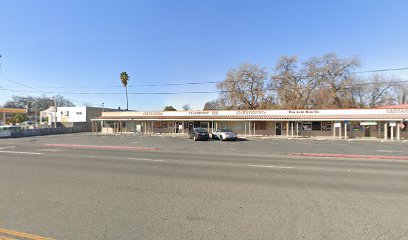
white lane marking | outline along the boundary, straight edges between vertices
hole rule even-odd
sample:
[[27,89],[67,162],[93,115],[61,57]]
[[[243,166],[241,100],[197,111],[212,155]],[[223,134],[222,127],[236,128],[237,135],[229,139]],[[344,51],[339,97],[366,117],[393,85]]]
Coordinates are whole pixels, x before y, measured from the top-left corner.
[[8,146],[4,147],[0,147],[0,149],[6,149],[15,148],[15,146]]
[[268,165],[248,165],[251,167],[266,168],[272,168],[287,169],[293,169],[293,167],[278,166]]
[[151,159],[139,158],[128,158],[129,160],[144,161],[158,162],[162,162],[166,160],[155,159]]
[[41,149],[41,151],[48,152],[60,152],[65,150],[59,149]]
[[394,152],[402,152],[404,151],[390,150],[376,150],[379,152],[393,153]]
[[44,153],[32,152],[25,152],[9,151],[0,151],[0,153],[8,153],[21,154],[36,155],[40,155]]

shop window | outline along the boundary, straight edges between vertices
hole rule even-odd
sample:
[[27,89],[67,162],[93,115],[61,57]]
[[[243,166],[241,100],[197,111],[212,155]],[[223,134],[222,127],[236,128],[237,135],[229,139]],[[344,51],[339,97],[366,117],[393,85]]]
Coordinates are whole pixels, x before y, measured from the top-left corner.
[[161,128],[161,122],[154,122],[153,126],[155,127],[153,128]]
[[266,121],[262,121],[258,122],[254,122],[255,126],[255,130],[266,130]]
[[352,126],[352,131],[362,131],[363,127],[359,125],[361,124],[357,123],[354,123]]
[[321,129],[324,131],[330,131],[331,129],[331,122],[325,122],[327,121],[323,122],[322,121],[322,125]]
[[193,128],[197,128],[201,127],[201,122],[197,121],[195,121],[193,126],[195,127]]
[[312,122],[304,122],[302,125],[302,129],[306,131],[308,131],[312,130]]
[[312,122],[312,130],[319,130],[319,132],[322,128],[322,126],[321,122]]
[[114,122],[106,121],[105,120],[104,124],[111,128],[115,127],[114,126]]

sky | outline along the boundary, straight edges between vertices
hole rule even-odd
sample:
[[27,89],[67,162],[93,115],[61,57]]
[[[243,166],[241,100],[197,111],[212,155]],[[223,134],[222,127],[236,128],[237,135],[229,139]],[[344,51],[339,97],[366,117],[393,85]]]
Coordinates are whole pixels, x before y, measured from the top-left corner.
[[[281,56],[294,55],[302,60],[332,52],[342,57],[359,57],[362,70],[408,67],[408,0],[379,0],[375,1],[361,0],[343,0],[333,1],[321,0],[299,1],[245,0],[183,0],[166,1],[150,0],[142,1],[100,0],[96,1],[64,0],[0,0],[0,105],[15,95],[21,96],[62,95],[78,105],[88,104],[116,108],[126,108],[125,90],[120,81],[120,73],[125,70],[129,75],[129,109],[146,111],[151,110],[161,110],[169,104],[180,110],[185,103],[197,110],[201,110],[205,102],[217,98],[216,84],[184,85],[170,86],[164,84],[224,81],[227,71],[244,63],[256,63],[271,69]],[[390,73],[402,79],[408,79],[408,70]],[[156,93],[178,93],[195,91],[213,92],[202,94],[151,94]]]

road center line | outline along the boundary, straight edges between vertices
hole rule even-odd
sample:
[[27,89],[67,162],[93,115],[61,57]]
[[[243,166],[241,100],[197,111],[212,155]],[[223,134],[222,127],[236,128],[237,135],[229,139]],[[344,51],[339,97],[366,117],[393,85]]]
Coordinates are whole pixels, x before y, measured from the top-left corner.
[[280,166],[268,165],[248,165],[251,167],[266,168],[271,168],[286,169],[293,169],[293,167]]
[[376,150],[379,152],[394,153],[392,152],[399,153],[404,151],[392,150]]
[[12,148],[15,148],[15,146],[7,146],[5,147],[0,147],[0,149],[5,149],[10,148],[8,149]]
[[40,155],[44,153],[32,152],[26,152],[10,151],[6,151],[0,150],[0,153],[8,153],[21,154],[36,155]]
[[155,159],[151,159],[139,158],[128,158],[130,160],[143,161],[158,162],[162,162],[166,160]]

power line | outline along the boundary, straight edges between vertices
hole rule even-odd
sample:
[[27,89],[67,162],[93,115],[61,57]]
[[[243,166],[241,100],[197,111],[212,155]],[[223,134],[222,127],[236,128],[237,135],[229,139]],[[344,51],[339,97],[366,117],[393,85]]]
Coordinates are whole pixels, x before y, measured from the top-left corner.
[[[71,92],[49,91],[45,91],[37,89],[39,88],[47,88],[45,87],[33,87],[5,77],[1,76],[0,77],[6,80],[14,83],[26,88],[32,89],[33,91],[22,90],[10,89],[2,87],[0,90],[12,92],[31,93],[36,93],[40,92],[46,94],[59,94],[82,95],[121,95],[124,93],[114,92]],[[170,95],[193,94],[209,94],[220,93],[235,92],[233,91],[186,91],[182,92],[132,92],[127,94],[134,95]],[[190,85],[194,85],[216,83],[220,83],[220,81],[209,81],[205,82],[199,82],[177,83],[153,84],[143,84],[137,86],[171,86]],[[383,84],[390,84],[390,85],[398,83],[408,82],[408,80],[401,80],[397,81],[370,82],[360,83],[356,83],[352,85],[360,85]],[[382,69],[365,71],[355,72],[352,73],[367,73],[378,72],[395,71],[408,70],[408,68],[394,68],[392,69]],[[84,102],[82,101],[73,99],[65,98],[75,102]],[[57,88],[81,88],[79,87],[54,87]],[[266,90],[280,90],[277,88],[270,88]],[[296,89],[310,88],[300,86]],[[121,86],[110,86],[113,87],[123,87]],[[329,86],[322,88],[331,88]],[[15,87],[13,86],[6,86],[9,87]],[[88,88],[87,86],[82,88]]]
[[[48,94],[49,93],[38,89],[21,83],[17,81],[6,78],[7,77],[0,76],[0,78],[2,78],[6,80],[17,84],[25,87],[28,88],[35,90],[36,91],[30,91],[32,92],[36,92],[36,93],[40,92],[46,94]],[[66,98],[68,100],[76,102],[82,102],[80,103],[84,102],[79,100],[74,99]],[[28,91],[24,91],[12,89],[13,90],[8,90],[13,92],[15,91],[20,92],[26,92]],[[3,88],[1,89],[0,90],[6,90],[7,92],[7,89]]]
[[[194,85],[217,84],[223,82],[221,81],[206,81],[204,82],[195,82],[173,83],[152,84],[148,84],[128,85],[128,88],[143,87],[149,87],[172,86]],[[34,88],[37,89],[82,89],[93,88],[91,89],[100,88],[123,88],[123,86],[113,85],[100,85],[98,86],[38,86]],[[404,67],[400,68],[396,68],[380,69],[373,70],[359,71],[351,72],[351,74],[358,74],[369,73],[382,72],[399,71],[403,71],[408,70],[408,67]],[[7,79],[3,77],[6,80],[19,84],[19,85],[27,87],[26,85],[17,82],[10,79]],[[9,87],[16,87],[14,86],[6,86]],[[33,89],[32,87],[29,88]]]
[[[223,93],[234,92],[236,91],[220,90],[214,91],[193,91],[171,92],[129,92],[128,95],[171,95],[192,94],[208,94]],[[66,92],[52,91],[48,91],[43,93],[52,94],[58,94],[79,95],[122,95],[122,92]],[[349,85],[352,86],[368,85],[385,84],[394,85],[400,83],[408,82],[408,80],[402,80],[398,81],[388,81],[374,82],[356,83]],[[33,93],[37,91],[17,90],[20,92]],[[296,89],[305,89],[311,87],[301,86],[297,86]],[[332,86],[317,86],[321,89],[328,88],[332,88]],[[267,88],[266,90],[274,91],[275,90],[280,90],[280,88]],[[18,91],[11,89],[4,88],[0,90],[11,91]]]
[[[197,85],[212,84],[216,84],[222,82],[220,81],[208,81],[206,82],[197,82],[177,83],[173,83],[153,84],[148,84],[132,85],[128,85],[128,88],[141,87],[151,87],[168,86],[172,86],[191,85]],[[106,88],[104,87],[113,88],[123,88],[123,86],[113,85],[107,85],[103,86],[104,85],[100,86],[52,86],[40,86],[35,88],[48,89],[74,89],[93,88]],[[7,87],[17,87],[15,86],[4,86]]]
[[369,73],[382,72],[397,71],[401,71],[408,70],[408,67],[403,67],[401,68],[397,68],[383,69],[371,70],[363,71],[351,72],[354,74]]
[[[127,94],[132,95],[171,95],[190,94],[205,94],[212,93],[225,92],[229,92],[227,91],[186,91],[184,92],[130,92]],[[56,92],[48,91],[47,94],[65,94],[86,95],[122,95],[125,93],[119,92],[69,92]],[[33,93],[37,91],[27,90],[19,90],[19,92]],[[0,89],[1,92],[1,90],[8,91],[15,91],[12,89],[2,88],[4,89]],[[228,91],[231,92],[233,91]]]
[[39,91],[43,93],[47,93],[41,90],[39,90],[30,86],[26,85],[21,83],[7,78],[2,76],[0,76],[0,78],[2,78],[6,80],[17,84],[21,86],[35,90],[38,92]]

